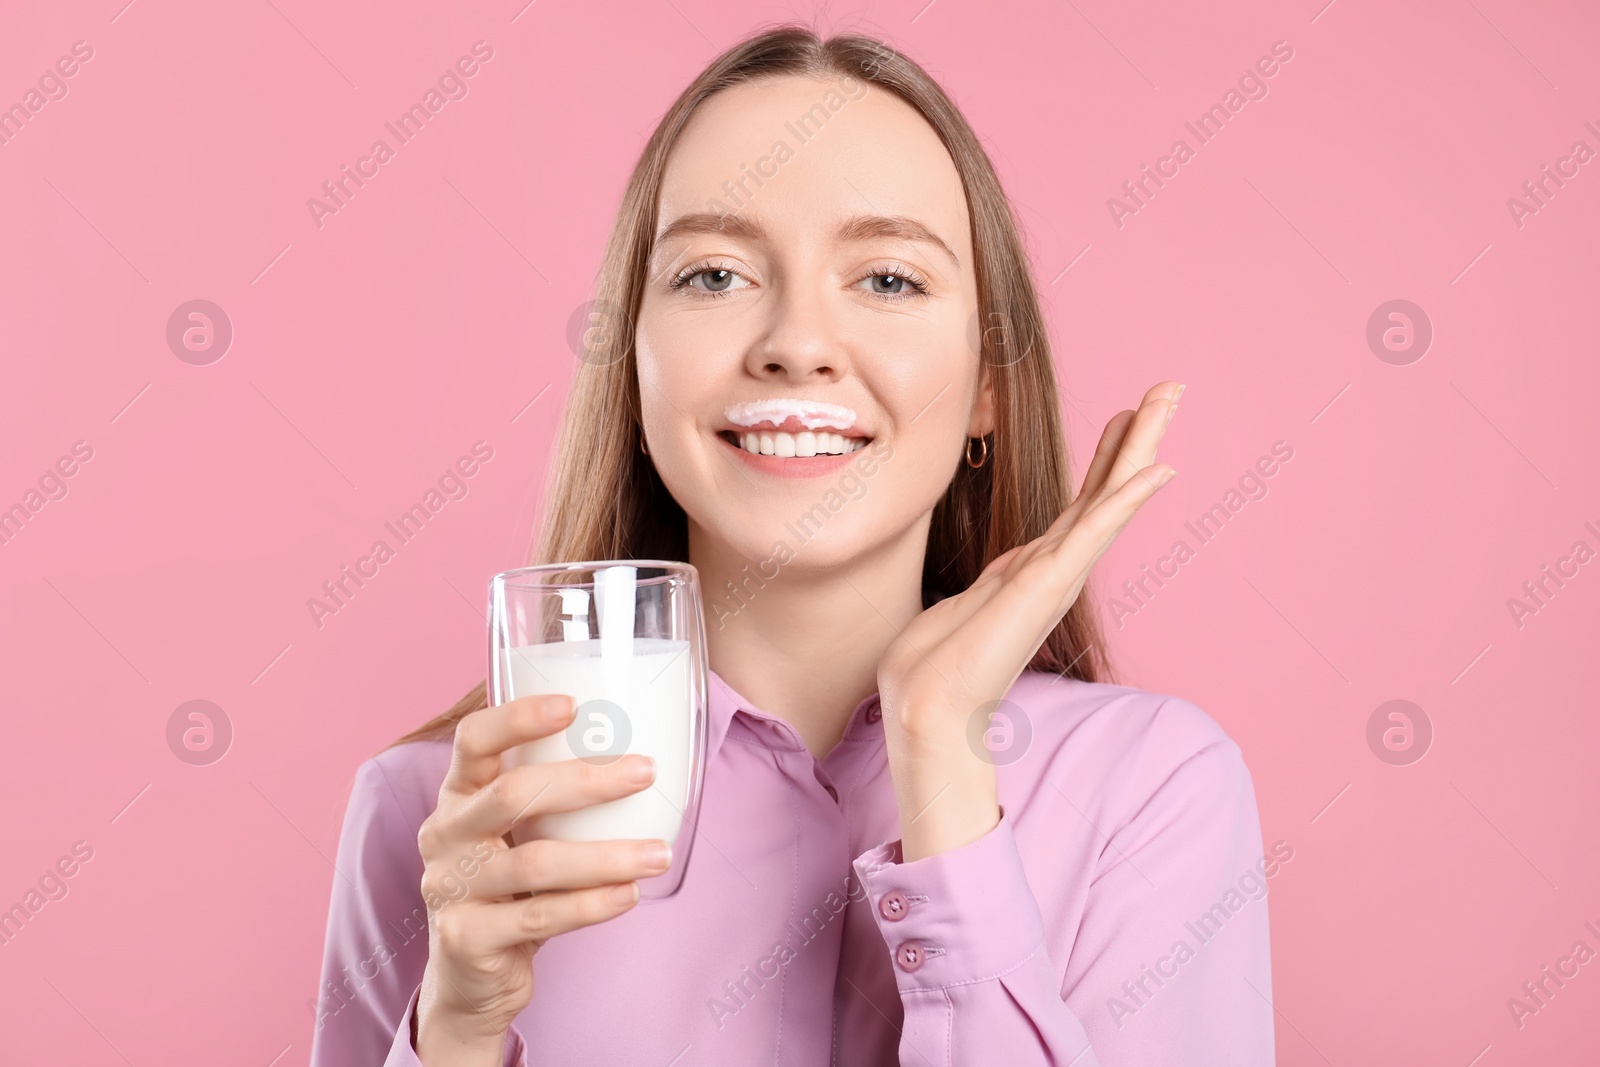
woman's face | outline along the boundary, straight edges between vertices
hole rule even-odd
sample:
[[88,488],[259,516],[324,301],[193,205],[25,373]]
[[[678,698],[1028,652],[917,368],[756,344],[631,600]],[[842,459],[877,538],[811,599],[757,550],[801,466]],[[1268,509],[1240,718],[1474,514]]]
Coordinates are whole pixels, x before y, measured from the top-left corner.
[[[849,78],[824,81],[792,77],[767,78],[718,93],[696,112],[669,156],[662,186],[656,245],[636,335],[644,427],[651,461],[690,519],[692,544],[756,564],[785,544],[797,567],[833,567],[910,537],[925,545],[927,519],[961,462],[966,439],[992,430],[992,404],[976,348],[976,288],[966,199],[958,173],[936,133],[910,106],[888,92]],[[842,447],[855,453],[804,456]],[[773,455],[753,454],[764,438]]]

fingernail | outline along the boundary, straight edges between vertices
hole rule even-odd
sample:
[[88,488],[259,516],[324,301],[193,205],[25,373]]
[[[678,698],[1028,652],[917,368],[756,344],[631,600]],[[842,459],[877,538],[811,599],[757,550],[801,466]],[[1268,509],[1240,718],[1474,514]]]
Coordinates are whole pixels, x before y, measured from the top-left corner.
[[1186,389],[1186,383],[1180,383],[1176,391],[1172,396],[1172,400],[1175,404]]
[[639,756],[630,759],[627,774],[628,780],[635,784],[645,784],[653,780],[655,773],[655,764],[653,758],[646,756]]
[[609,896],[610,902],[615,906],[621,907],[635,903],[638,896],[638,888],[636,883],[631,882],[625,885],[614,886],[611,890]]
[[1175,469],[1169,468],[1167,472],[1161,477],[1157,484],[1158,489],[1168,483],[1177,473]]
[[671,855],[670,847],[661,842],[653,842],[642,849],[641,857],[643,864],[647,870],[658,872],[666,870],[670,863]]
[[1175,415],[1178,404],[1175,398],[1170,404],[1168,413],[1164,421],[1164,426],[1169,425]]

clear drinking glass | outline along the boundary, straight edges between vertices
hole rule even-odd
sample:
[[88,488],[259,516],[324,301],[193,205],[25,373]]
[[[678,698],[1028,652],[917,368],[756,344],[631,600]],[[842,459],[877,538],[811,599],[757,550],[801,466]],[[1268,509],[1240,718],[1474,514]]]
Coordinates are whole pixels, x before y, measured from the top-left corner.
[[580,841],[661,838],[672,848],[672,862],[664,874],[639,880],[641,901],[673,896],[682,884],[696,830],[707,734],[707,668],[701,589],[696,569],[685,563],[649,559],[564,563],[522,568],[494,576],[489,586],[489,695],[492,706],[529,695],[566,694],[576,703],[576,718],[563,732],[509,749],[502,757],[503,768],[573,759],[604,765],[631,753],[652,756],[656,767],[655,783],[629,796],[574,811],[531,815],[514,825],[511,837],[517,845],[534,838]]

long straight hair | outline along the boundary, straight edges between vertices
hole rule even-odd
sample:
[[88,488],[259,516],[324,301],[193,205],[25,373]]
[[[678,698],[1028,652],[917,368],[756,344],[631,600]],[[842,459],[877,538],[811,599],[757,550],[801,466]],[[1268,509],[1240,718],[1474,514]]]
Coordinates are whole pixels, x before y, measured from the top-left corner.
[[[688,559],[687,518],[640,449],[642,426],[633,328],[648,280],[665,160],[693,113],[714,93],[764,77],[856,78],[894,94],[917,110],[941,138],[962,180],[970,214],[979,312],[969,334],[991,377],[996,405],[996,429],[985,441],[990,459],[976,469],[963,462],[933,512],[922,585],[946,597],[964,591],[994,557],[1041,535],[1071,501],[1072,489],[1050,346],[1026,256],[1007,200],[990,161],[966,120],[936,82],[919,66],[873,37],[851,34],[822,39],[808,27],[788,25],[755,35],[718,56],[681,94],[657,126],[633,169],[604,255],[594,295],[599,327],[591,330],[561,422],[548,478],[541,530],[530,554],[530,565],[601,559]],[[1037,650],[1028,668],[1092,682],[1110,680],[1111,664],[1086,588]],[[487,705],[486,683],[480,682],[449,709],[393,743],[450,738],[462,717]]]

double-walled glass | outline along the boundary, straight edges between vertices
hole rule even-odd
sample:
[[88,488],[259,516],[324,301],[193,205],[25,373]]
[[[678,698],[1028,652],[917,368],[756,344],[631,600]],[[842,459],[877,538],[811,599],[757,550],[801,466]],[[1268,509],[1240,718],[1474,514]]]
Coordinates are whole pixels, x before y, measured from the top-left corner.
[[489,686],[492,705],[531,695],[566,694],[576,703],[576,717],[566,730],[506,751],[502,767],[575,759],[606,765],[628,754],[646,754],[655,760],[656,781],[635,794],[574,811],[537,814],[518,821],[511,834],[516,844],[534,838],[580,841],[661,838],[673,849],[668,871],[639,881],[642,901],[672,897],[682,884],[696,830],[707,737],[707,668],[701,591],[696,569],[685,563],[646,559],[554,564],[513,570],[493,577],[489,591]]

